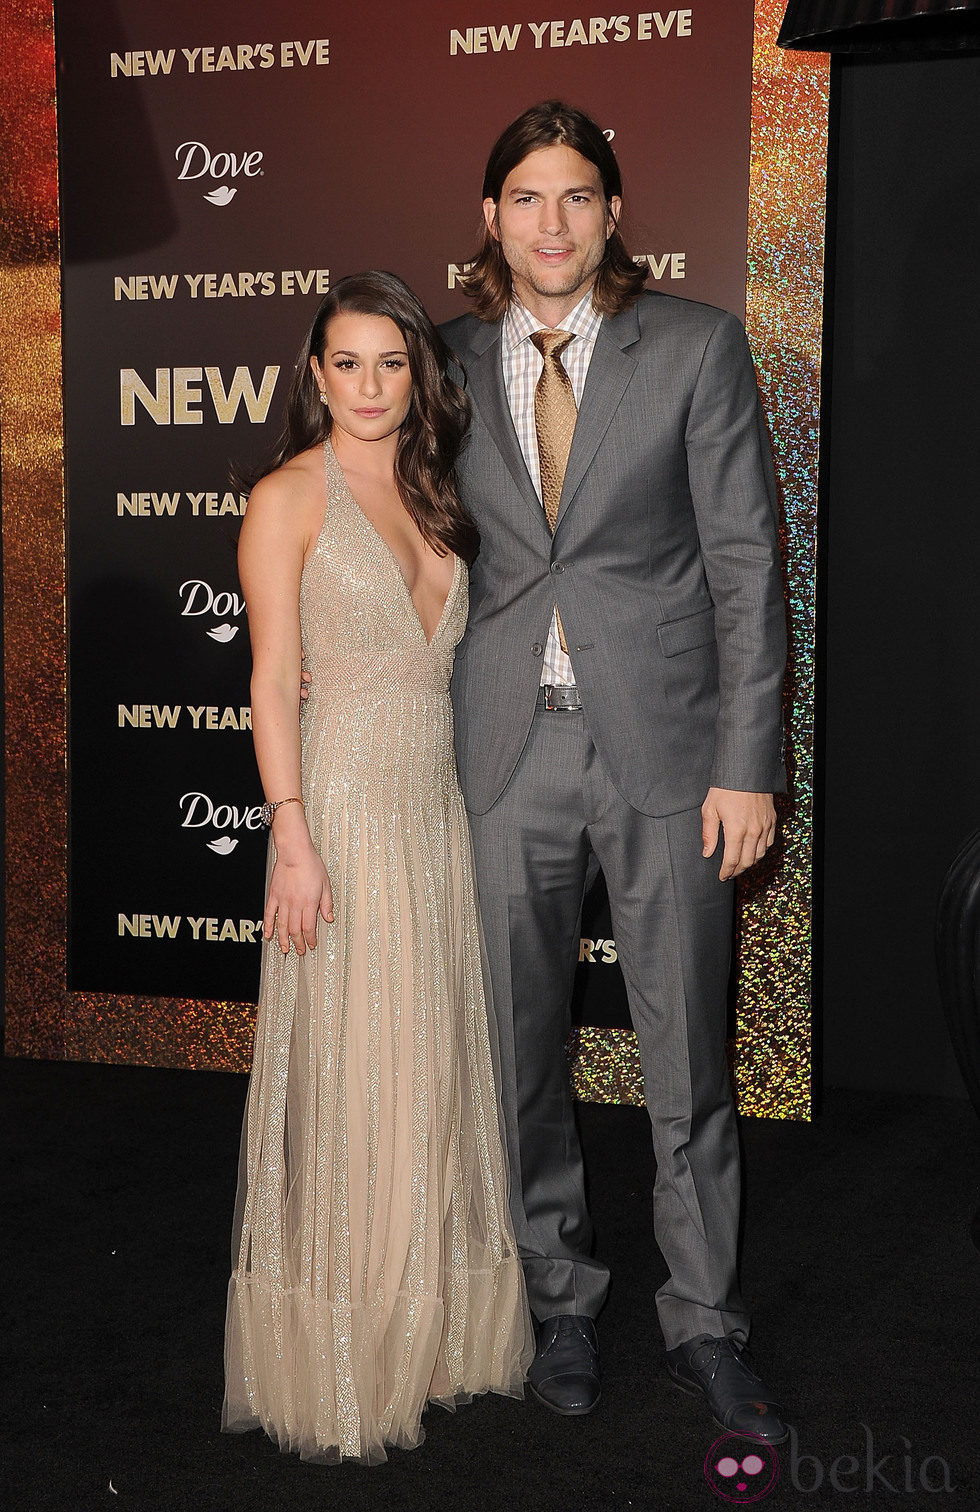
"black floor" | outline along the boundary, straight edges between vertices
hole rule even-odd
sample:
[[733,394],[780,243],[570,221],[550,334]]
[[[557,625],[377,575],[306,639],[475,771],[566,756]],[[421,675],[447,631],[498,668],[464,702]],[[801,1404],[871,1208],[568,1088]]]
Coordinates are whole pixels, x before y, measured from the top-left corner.
[[[652,1297],[664,1272],[649,1224],[651,1161],[645,1116],[640,1110],[593,1106],[581,1110],[600,1248],[614,1269],[614,1291],[599,1326],[605,1372],[601,1405],[589,1419],[560,1420],[533,1404],[486,1398],[453,1415],[431,1409],[426,1444],[373,1469],[312,1467],[280,1454],[261,1435],[221,1436],[221,1337],[244,1077],[10,1060],[1,1063],[4,1305],[1,1512],[308,1512],[447,1508],[470,1512],[574,1512],[578,1508],[680,1511],[726,1505],[705,1483],[704,1460],[717,1435],[700,1406],[666,1383]],[[837,1093],[813,1125],[747,1120],[744,1125],[747,1189],[743,1283],[754,1309],[756,1362],[783,1396],[798,1433],[780,1452],[780,1481],[757,1507],[980,1507],[977,1316],[980,1257],[969,1236],[977,1201],[978,1125],[967,1103]]]

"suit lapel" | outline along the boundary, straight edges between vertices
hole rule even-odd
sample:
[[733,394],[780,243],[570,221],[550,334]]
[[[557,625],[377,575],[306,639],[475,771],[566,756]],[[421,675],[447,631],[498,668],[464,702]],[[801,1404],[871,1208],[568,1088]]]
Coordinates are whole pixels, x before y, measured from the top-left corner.
[[557,519],[556,532],[569,505],[582,482],[636,369],[637,362],[627,349],[640,338],[638,313],[634,306],[612,318],[605,318],[600,326],[590,363],[565,474]]
[[467,389],[474,407],[480,414],[492,440],[499,450],[519,492],[548,529],[543,510],[527,468],[513,422],[504,385],[500,344],[502,325],[481,322],[472,338],[466,361]]
[[[556,530],[560,527],[565,512],[582,483],[636,369],[637,362],[628,349],[641,337],[636,307],[602,321],[591,360],[565,474]],[[502,324],[479,322],[470,340],[465,362],[469,395],[506,464],[517,489],[547,531],[544,512],[525,463],[504,388],[500,345]]]

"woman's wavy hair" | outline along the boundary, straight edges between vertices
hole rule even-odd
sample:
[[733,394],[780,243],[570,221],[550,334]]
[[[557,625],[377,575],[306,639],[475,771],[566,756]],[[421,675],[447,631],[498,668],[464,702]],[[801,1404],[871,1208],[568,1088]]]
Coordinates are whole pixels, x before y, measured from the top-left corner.
[[371,270],[341,279],[322,301],[299,353],[286,401],[284,427],[271,459],[250,480],[252,484],[302,452],[324,442],[330,435],[333,420],[321,399],[309,359],[314,355],[322,366],[328,324],[337,314],[346,313],[388,317],[396,324],[405,342],[413,385],[410,408],[399,434],[394,467],[397,490],[425,541],[440,555],[452,550],[469,564],[474,560],[479,544],[478,529],[460,501],[455,465],[469,422],[470,410],[467,396],[448,374],[451,355],[418,298],[400,278],[386,271]]
[[[616,157],[601,130],[586,113],[559,100],[547,100],[530,107],[504,130],[490,151],[483,184],[483,197],[498,205],[506,177],[532,152],[555,145],[567,145],[597,168],[606,204],[622,194],[622,181]],[[465,277],[457,280],[466,295],[473,300],[474,314],[489,323],[503,318],[512,294],[512,276],[500,244],[484,224],[481,245]],[[593,289],[593,302],[599,313],[612,317],[636,302],[649,271],[631,258],[617,228],[609,236]]]

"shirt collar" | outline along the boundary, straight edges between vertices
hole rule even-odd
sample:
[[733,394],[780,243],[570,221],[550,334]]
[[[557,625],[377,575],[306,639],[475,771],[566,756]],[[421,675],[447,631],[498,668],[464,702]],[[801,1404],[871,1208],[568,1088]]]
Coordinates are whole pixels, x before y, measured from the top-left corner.
[[[538,330],[551,329],[546,324],[532,315],[518,299],[512,298],[504,320],[503,337],[507,350],[512,350]],[[601,315],[594,309],[591,288],[576,307],[562,320],[560,329],[572,332],[577,338],[594,339],[602,319]]]

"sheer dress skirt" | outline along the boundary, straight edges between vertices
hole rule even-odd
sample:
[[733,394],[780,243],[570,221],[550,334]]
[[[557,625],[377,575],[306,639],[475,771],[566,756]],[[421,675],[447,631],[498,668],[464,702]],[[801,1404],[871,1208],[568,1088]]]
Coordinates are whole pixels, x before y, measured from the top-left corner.
[[321,1462],[384,1460],[386,1446],[415,1447],[424,1437],[421,1414],[430,1400],[451,1408],[488,1389],[518,1397],[533,1344],[520,1267],[507,1210],[507,1190],[468,832],[454,768],[449,695],[440,687],[352,698],[316,685],[313,704],[304,714],[304,788],[311,834],[318,837],[334,890],[335,924],[319,924],[318,948],[301,958],[264,944],[260,1001],[242,1150],[226,1333],[224,1429],[236,1432],[260,1426],[284,1448]]

